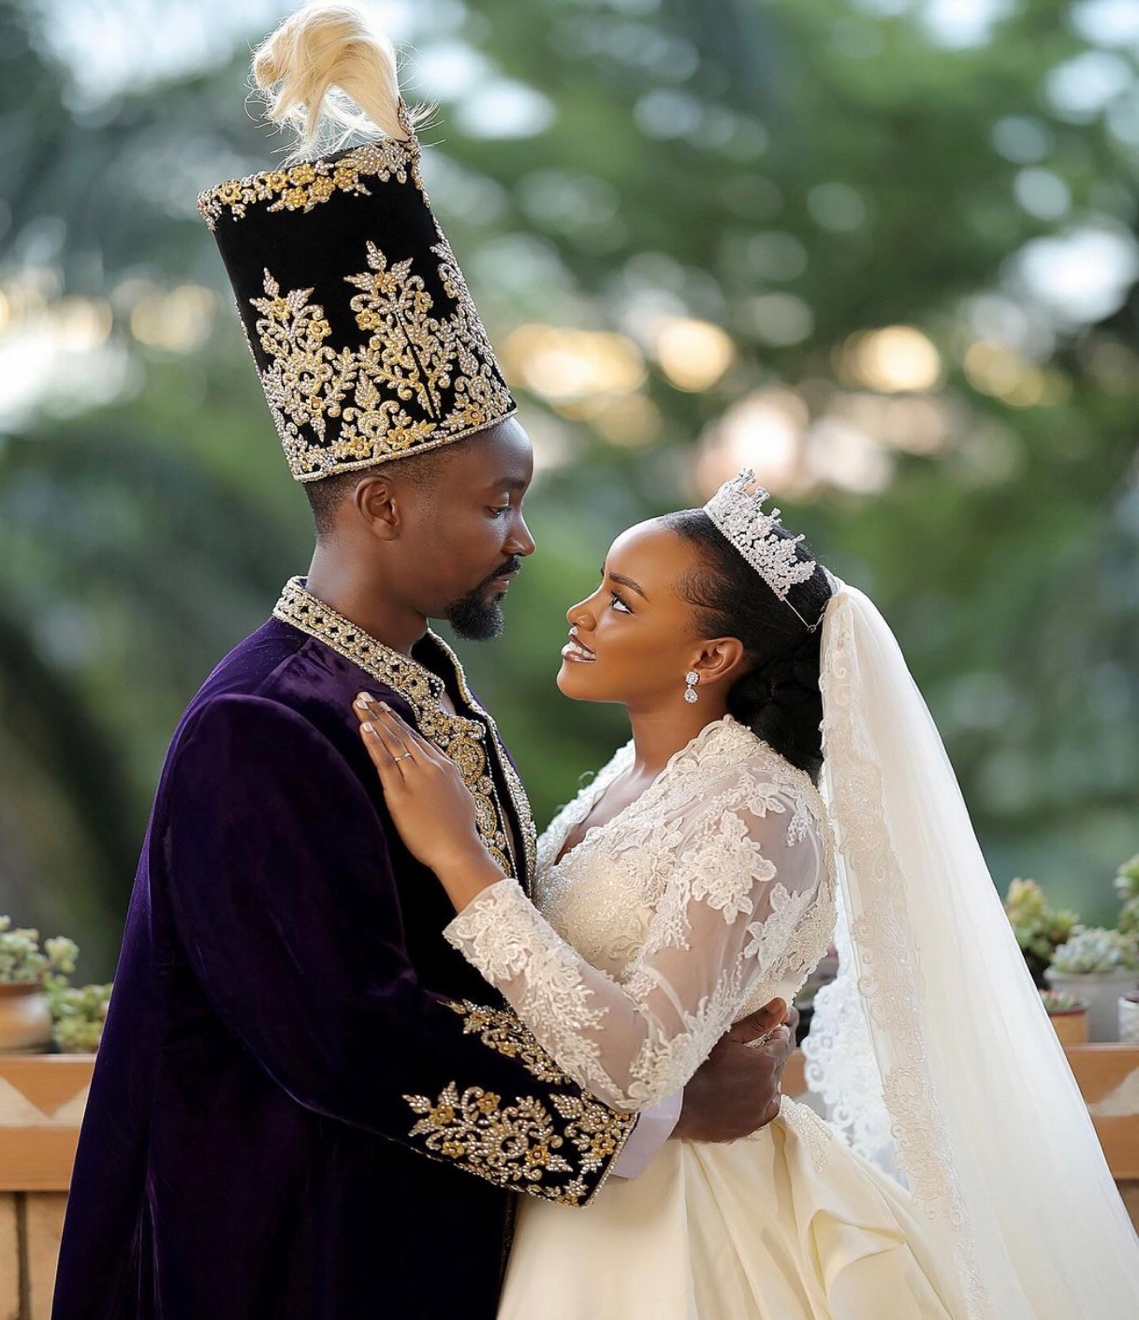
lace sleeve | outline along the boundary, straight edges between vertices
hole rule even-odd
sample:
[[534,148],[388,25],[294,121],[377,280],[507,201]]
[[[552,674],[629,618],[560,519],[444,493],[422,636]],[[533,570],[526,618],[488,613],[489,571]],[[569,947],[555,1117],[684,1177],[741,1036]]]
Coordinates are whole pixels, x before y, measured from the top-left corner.
[[735,795],[711,791],[687,820],[663,822],[660,837],[668,837],[672,870],[654,912],[644,944],[620,983],[590,965],[548,925],[512,879],[491,887],[465,908],[446,930],[447,939],[504,995],[540,1042],[574,1080],[613,1108],[632,1111],[649,1107],[682,1088],[759,986],[799,974],[796,937],[818,889],[825,867],[818,826],[781,789],[749,780]]

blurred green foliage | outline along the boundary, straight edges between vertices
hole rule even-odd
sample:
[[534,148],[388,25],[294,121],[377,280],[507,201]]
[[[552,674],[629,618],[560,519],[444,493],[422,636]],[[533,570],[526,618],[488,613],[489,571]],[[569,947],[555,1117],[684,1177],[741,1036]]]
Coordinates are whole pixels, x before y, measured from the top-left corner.
[[[541,0],[428,0],[391,11],[413,46],[424,97],[440,102],[426,169],[430,193],[516,385],[543,467],[527,508],[540,548],[511,592],[508,634],[486,648],[463,647],[474,683],[496,714],[544,820],[624,734],[615,710],[571,707],[553,688],[565,606],[591,588],[608,540],[628,523],[697,499],[710,464],[752,448],[760,468],[790,444],[780,505],[828,564],[872,593],[896,630],[944,733],[998,883],[1029,872],[1055,903],[1103,921],[1114,905],[1110,877],[1139,835],[1139,510],[1134,419],[1139,388],[1135,282],[1139,34],[1095,1],[1023,0],[971,33],[945,30],[926,0]],[[59,29],[89,10],[34,0],[0,0],[0,909],[74,934],[89,952],[85,975],[108,974],[154,783],[179,711],[219,657],[267,614],[285,577],[306,567],[310,535],[304,498],[288,480],[209,235],[192,210],[198,188],[265,166],[275,145],[244,107],[247,32],[216,2],[192,7],[203,29],[224,29],[228,54],[155,77],[147,62],[184,6],[154,6],[151,30],[110,0],[136,61],[117,90],[94,92]],[[641,373],[602,397],[553,386],[525,353],[535,324],[624,337],[588,341]],[[699,388],[681,388],[659,328],[683,322],[728,356]],[[884,368],[872,331],[909,326]],[[769,411],[751,435],[739,410],[747,401]],[[929,380],[896,375],[907,348]]]

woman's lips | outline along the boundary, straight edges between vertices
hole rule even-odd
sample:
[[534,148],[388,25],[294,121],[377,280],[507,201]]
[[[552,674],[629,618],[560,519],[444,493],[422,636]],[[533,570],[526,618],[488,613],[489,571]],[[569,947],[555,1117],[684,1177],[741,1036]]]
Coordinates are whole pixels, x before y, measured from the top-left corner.
[[571,632],[569,641],[561,652],[563,660],[579,663],[585,663],[594,662],[596,658],[594,653],[586,647],[575,634]]

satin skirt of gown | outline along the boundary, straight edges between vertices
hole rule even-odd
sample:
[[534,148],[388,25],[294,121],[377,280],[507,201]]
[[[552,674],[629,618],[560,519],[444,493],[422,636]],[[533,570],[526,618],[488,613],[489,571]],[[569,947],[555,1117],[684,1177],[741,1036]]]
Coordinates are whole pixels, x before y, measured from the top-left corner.
[[850,1150],[808,1107],[785,1099],[781,1116],[754,1136],[728,1145],[668,1141],[638,1179],[608,1181],[590,1206],[580,1210],[523,1196],[498,1320],[963,1320],[965,1313],[953,1269],[936,1255],[908,1194],[893,1179]]

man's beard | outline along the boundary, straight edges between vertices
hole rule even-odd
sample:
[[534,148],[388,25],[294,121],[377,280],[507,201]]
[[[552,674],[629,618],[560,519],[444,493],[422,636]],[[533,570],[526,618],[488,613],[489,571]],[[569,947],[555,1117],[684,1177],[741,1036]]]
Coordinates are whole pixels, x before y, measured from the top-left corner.
[[505,625],[505,619],[500,598],[487,599],[485,590],[497,580],[517,571],[521,565],[520,559],[513,559],[487,578],[472,591],[454,602],[447,608],[445,617],[458,638],[474,641],[490,640],[500,635]]

